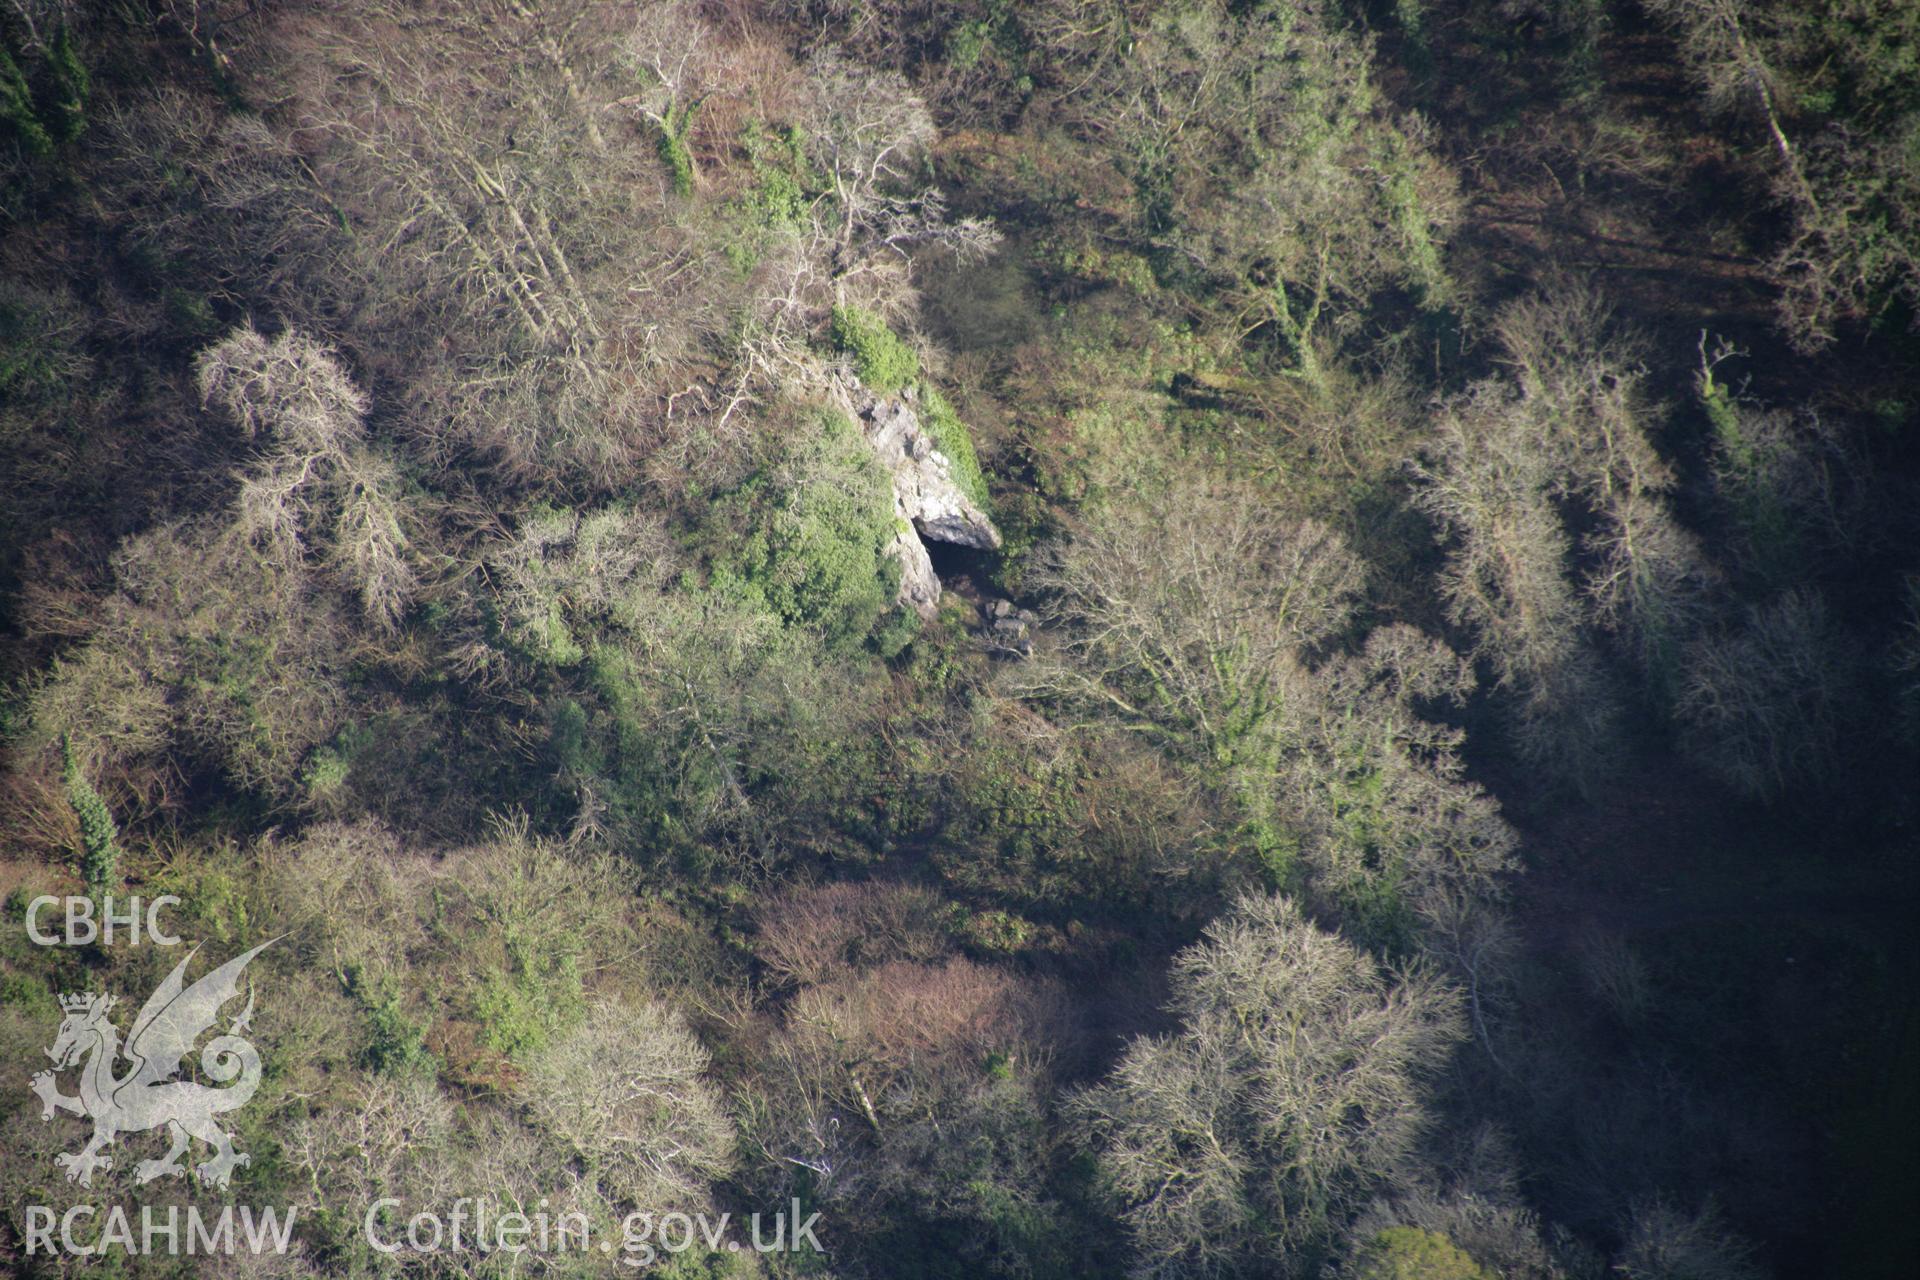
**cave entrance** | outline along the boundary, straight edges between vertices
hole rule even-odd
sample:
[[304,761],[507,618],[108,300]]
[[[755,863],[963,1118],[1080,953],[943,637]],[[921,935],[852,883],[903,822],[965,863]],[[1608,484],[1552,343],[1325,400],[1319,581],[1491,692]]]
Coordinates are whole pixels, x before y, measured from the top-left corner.
[[992,586],[992,575],[999,562],[999,551],[980,549],[938,540],[922,539],[933,568],[945,591],[954,591],[976,601],[998,593]]

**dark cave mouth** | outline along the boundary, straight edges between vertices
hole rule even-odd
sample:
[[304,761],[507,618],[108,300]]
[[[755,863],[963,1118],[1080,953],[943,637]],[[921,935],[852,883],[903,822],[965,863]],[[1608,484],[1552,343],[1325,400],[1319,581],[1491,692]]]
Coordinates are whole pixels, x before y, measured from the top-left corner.
[[1000,551],[979,548],[922,537],[922,541],[934,571],[944,590],[955,590],[978,595],[997,594],[992,585],[993,575],[1000,565]]

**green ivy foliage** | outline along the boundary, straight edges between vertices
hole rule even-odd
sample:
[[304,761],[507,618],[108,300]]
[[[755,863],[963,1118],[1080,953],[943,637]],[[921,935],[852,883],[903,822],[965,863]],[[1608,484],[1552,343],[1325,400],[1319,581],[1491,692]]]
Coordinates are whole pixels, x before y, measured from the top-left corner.
[[877,316],[861,308],[849,305],[836,305],[831,311],[830,334],[836,346],[852,357],[857,374],[868,388],[878,394],[890,394],[901,390],[917,376],[920,367],[914,352]]
[[0,46],[0,124],[6,127],[28,155],[40,160],[50,156],[60,147],[76,141],[86,129],[86,110],[92,89],[91,76],[75,47],[70,28],[60,25],[38,60],[41,69],[29,76],[30,66],[22,66],[24,54]]
[[69,804],[80,825],[82,840],[81,872],[90,892],[97,897],[109,891],[117,881],[120,855],[117,826],[107,805],[86,777],[74,753],[70,738],[62,738],[62,779]]
[[744,538],[718,558],[711,585],[715,590],[769,609],[786,625],[804,628],[820,636],[831,649],[859,648],[897,610],[898,566],[885,552],[897,529],[891,484],[852,422],[843,415],[821,410],[802,419],[802,437],[790,445],[784,457],[759,472],[725,502],[747,530]]
[[945,396],[929,381],[923,379],[918,385],[922,422],[934,439],[941,452],[949,459],[953,479],[967,497],[984,511],[991,511],[987,485],[969,431]]
[[1362,1251],[1356,1275],[1357,1280],[1491,1280],[1490,1274],[1446,1236],[1417,1228],[1400,1226],[1383,1229],[1369,1241]]

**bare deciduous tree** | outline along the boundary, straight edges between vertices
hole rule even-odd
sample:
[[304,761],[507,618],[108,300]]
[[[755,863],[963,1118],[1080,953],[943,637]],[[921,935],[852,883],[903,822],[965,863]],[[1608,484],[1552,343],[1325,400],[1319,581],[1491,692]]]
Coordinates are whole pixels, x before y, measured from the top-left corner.
[[247,56],[267,64],[318,187],[336,199],[340,219],[355,229],[346,257],[361,269],[365,290],[354,300],[366,325],[382,334],[382,357],[408,369],[404,423],[423,452],[442,458],[463,445],[477,447],[512,473],[546,483],[565,477],[608,489],[631,478],[641,451],[665,430],[666,397],[700,379],[691,371],[718,354],[738,292],[716,276],[717,246],[703,241],[704,223],[665,192],[653,137],[633,127],[636,60],[628,46],[664,21],[684,19],[695,53],[715,47],[687,6],[653,5],[640,12],[578,0],[503,0],[487,5],[390,6],[374,1],[278,11]]
[[[1915,161],[1920,115],[1902,104],[1894,86],[1911,79],[1910,62],[1902,48],[1915,33],[1911,9],[1894,1],[1855,5],[1845,21],[1751,0],[1653,0],[1648,8],[1682,34],[1681,49],[1715,111],[1748,114],[1764,125],[1768,146],[1778,160],[1776,193],[1791,226],[1768,266],[1781,291],[1778,317],[1789,338],[1802,349],[1816,349],[1834,341],[1838,323],[1880,315],[1897,300],[1911,307],[1920,299],[1920,164]],[[1863,105],[1855,110],[1810,111],[1800,104],[1831,97],[1834,81],[1850,86],[1843,96]]]
[[408,1204],[432,1204],[444,1197],[471,1194],[460,1182],[456,1153],[456,1116],[453,1104],[430,1078],[369,1076],[360,1078],[343,1106],[321,1110],[296,1125],[287,1145],[290,1160],[307,1175],[321,1209],[345,1213],[360,1212],[381,1196],[404,1196]]
[[1817,591],[1793,589],[1748,612],[1740,624],[1700,636],[1685,653],[1678,714],[1701,756],[1734,785],[1755,796],[1775,795],[1796,784],[1818,784],[1830,779],[1840,741],[1844,709],[1853,692],[1845,639],[1837,632]]
[[383,627],[393,629],[416,587],[416,576],[409,557],[408,516],[398,497],[398,477],[392,464],[365,444],[364,416],[369,404],[332,352],[291,328],[270,341],[245,324],[196,359],[196,375],[204,403],[222,408],[251,438],[265,437],[266,451],[242,477],[237,528],[242,537],[265,546],[284,563],[294,565],[316,552],[359,593],[366,616]]
[[285,794],[307,753],[335,730],[344,701],[340,653],[346,621],[325,597],[316,597],[300,569],[263,557],[239,539],[205,526],[164,526],[127,541],[114,555],[115,586],[86,640],[33,686],[26,713],[34,746],[52,748],[69,731],[86,764],[140,772],[163,753],[194,761],[219,770],[237,785],[267,794]]
[[1371,1195],[1405,1178],[1424,1122],[1421,1087],[1460,1036],[1456,994],[1420,974],[1385,974],[1366,954],[1306,921],[1290,901],[1276,897],[1244,899],[1174,963],[1175,1007],[1186,1025],[1178,1035],[1135,1040],[1109,1082],[1078,1095],[1072,1107],[1099,1160],[1102,1185],[1135,1238],[1138,1275],[1163,1277],[1286,1272],[1302,1246],[1327,1239]]
[[530,1065],[519,1092],[533,1122],[587,1163],[609,1200],[655,1212],[699,1209],[708,1203],[711,1183],[727,1174],[733,1162],[733,1131],[718,1091],[703,1078],[710,1059],[677,1015],[653,1003],[633,1005],[602,1002],[592,1007],[581,1025],[560,1039]]
[[815,987],[846,976],[857,961],[870,964],[899,958],[921,962],[936,958],[947,946],[940,898],[927,890],[907,884],[843,882],[792,891],[770,902],[758,915],[761,935],[757,951],[769,968],[783,980]]
[[1029,581],[1049,596],[1048,619],[1062,629],[1062,661],[1042,659],[1020,681],[1031,695],[1068,697],[1105,708],[1193,756],[1229,765],[1267,728],[1297,684],[1303,654],[1343,628],[1362,580],[1362,567],[1333,532],[1313,523],[1285,521],[1242,493],[1201,479],[1145,502],[1119,496],[1081,521],[1071,538],[1054,543]]
[[1046,593],[1054,640],[1009,680],[1029,698],[1119,725],[1159,746],[1228,807],[1237,843],[1306,866],[1318,905],[1370,941],[1389,946],[1411,943],[1426,905],[1451,892],[1482,900],[1512,862],[1516,841],[1493,800],[1460,777],[1458,734],[1424,720],[1414,703],[1460,697],[1472,686],[1471,673],[1456,655],[1407,627],[1384,628],[1368,637],[1358,653],[1340,653],[1363,579],[1363,568],[1337,535],[1315,523],[1286,521],[1232,487],[1193,480],[1155,497],[1116,494],[1049,550],[1028,581]]
[[1626,1243],[1613,1269],[1628,1280],[1756,1280],[1763,1273],[1753,1260],[1751,1247],[1726,1226],[1718,1212],[1710,1205],[1690,1215],[1661,1200],[1636,1205],[1629,1217]]
[[1594,644],[1580,586],[1581,569],[1563,508],[1571,504],[1593,515],[1587,550],[1595,566],[1584,593],[1645,660],[1663,658],[1700,610],[1710,573],[1663,503],[1671,475],[1648,439],[1636,343],[1611,333],[1606,308],[1590,290],[1574,287],[1511,304],[1495,324],[1513,369],[1512,379],[1481,382],[1444,408],[1438,433],[1414,471],[1422,485],[1416,499],[1452,545],[1441,583],[1454,620],[1477,633],[1476,655],[1489,663],[1500,686],[1512,693],[1516,740],[1530,761],[1550,769],[1561,782],[1585,789],[1597,785],[1617,748],[1618,694]]
[[832,222],[823,226],[826,254],[843,289],[863,274],[879,269],[875,257],[890,251],[898,261],[909,247],[937,242],[968,257],[984,253],[999,240],[989,224],[975,218],[948,222],[941,193],[925,184],[917,171],[937,133],[925,104],[898,74],[864,68],[833,49],[817,53],[807,69],[811,99],[807,138],[808,154],[824,179],[832,199]]
[[1391,118],[1371,78],[1371,46],[1325,6],[1250,7],[1210,1],[1138,14],[1119,4],[1051,4],[1030,20],[1045,33],[1070,89],[1058,94],[1056,109],[1077,130],[1120,156],[1134,184],[1142,229],[1156,244],[1221,288],[1233,334],[1255,350],[1277,351],[1312,390],[1322,390],[1326,375],[1322,352],[1352,319],[1342,313],[1388,282],[1402,283],[1437,304],[1450,289],[1438,251],[1459,202],[1449,174],[1432,160],[1420,120]]

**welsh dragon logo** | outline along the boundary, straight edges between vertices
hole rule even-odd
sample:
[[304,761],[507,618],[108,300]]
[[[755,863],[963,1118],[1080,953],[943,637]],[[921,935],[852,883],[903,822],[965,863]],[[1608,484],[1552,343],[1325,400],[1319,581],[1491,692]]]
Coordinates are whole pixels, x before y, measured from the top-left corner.
[[[93,1120],[94,1133],[82,1152],[54,1157],[70,1182],[89,1186],[95,1169],[111,1169],[112,1157],[101,1153],[120,1135],[167,1127],[172,1146],[163,1159],[139,1161],[134,1172],[140,1185],[169,1174],[185,1175],[183,1160],[194,1138],[210,1147],[214,1155],[193,1170],[203,1185],[227,1187],[233,1170],[249,1162],[249,1156],[234,1150],[232,1136],[220,1127],[215,1117],[243,1106],[256,1092],[262,1070],[257,1050],[243,1036],[253,1012],[253,995],[225,1033],[207,1042],[200,1056],[200,1071],[223,1088],[173,1078],[201,1035],[213,1025],[221,1007],[236,996],[245,966],[276,938],[238,956],[186,986],[183,975],[198,947],[188,954],[149,997],[130,1029],[124,1048],[128,1064],[124,1074],[117,1073],[122,1051],[119,1031],[108,1016],[116,997],[81,993],[61,996],[65,1017],[52,1047],[46,1050],[56,1067],[33,1074],[30,1084],[43,1103],[43,1120],[63,1111]],[[80,1063],[79,1097],[60,1094],[54,1075]]]

